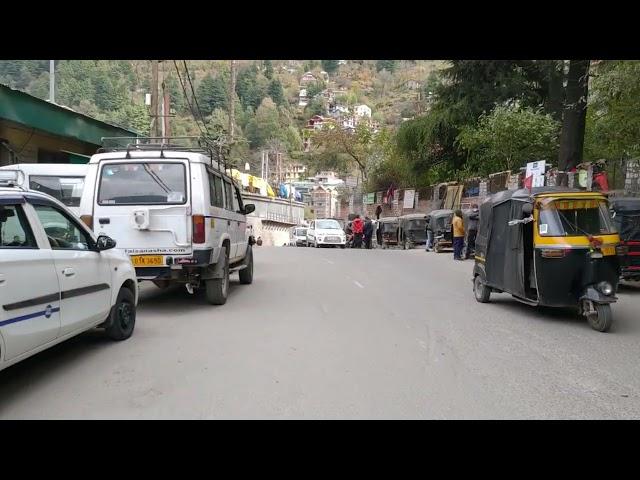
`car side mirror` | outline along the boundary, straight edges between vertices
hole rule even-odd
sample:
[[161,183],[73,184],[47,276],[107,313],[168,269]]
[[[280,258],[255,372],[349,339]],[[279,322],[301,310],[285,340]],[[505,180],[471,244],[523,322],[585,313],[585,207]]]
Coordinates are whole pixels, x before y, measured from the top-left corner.
[[243,213],[246,215],[251,213],[255,211],[255,205],[253,204],[248,204],[244,205]]
[[523,217],[527,217],[531,215],[533,212],[533,205],[530,203],[525,203],[522,208]]
[[98,251],[108,250],[116,247],[116,241],[108,236],[104,235],[101,235],[97,238],[96,245]]

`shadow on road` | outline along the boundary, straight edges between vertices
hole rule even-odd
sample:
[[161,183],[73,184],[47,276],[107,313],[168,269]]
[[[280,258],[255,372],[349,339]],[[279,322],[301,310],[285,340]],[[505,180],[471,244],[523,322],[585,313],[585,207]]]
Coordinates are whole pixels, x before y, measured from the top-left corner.
[[[20,396],[23,390],[37,387],[39,383],[59,382],[66,370],[89,359],[103,350],[113,346],[114,342],[103,335],[103,330],[96,329],[81,334],[26,359],[0,372],[0,418],[6,405],[11,405],[13,399]],[[210,305],[206,300],[203,291],[197,291],[193,295],[189,294],[183,286],[160,289],[145,282],[141,288],[137,316],[173,310],[184,313],[196,310],[222,308]],[[229,303],[242,287],[238,281],[231,280],[230,284]]]
[[[581,329],[592,330],[586,319],[577,314],[577,309],[569,308],[557,308],[540,306],[536,307],[531,306],[521,303],[508,295],[492,295],[491,300],[491,304],[497,305],[501,308],[511,313],[516,317],[530,319],[537,322],[546,322],[547,324],[566,325],[573,325]],[[616,316],[616,304],[612,304],[613,316],[613,324],[608,333],[623,334],[637,333],[640,332],[640,324],[622,316]]]
[[98,330],[93,330],[79,335],[24,360],[0,372],[0,416],[2,416],[5,405],[10,405],[14,397],[19,396],[22,390],[33,388],[42,382],[61,381],[62,372],[76,364],[85,361],[91,356],[96,354],[100,351],[113,345],[113,341],[107,338]]

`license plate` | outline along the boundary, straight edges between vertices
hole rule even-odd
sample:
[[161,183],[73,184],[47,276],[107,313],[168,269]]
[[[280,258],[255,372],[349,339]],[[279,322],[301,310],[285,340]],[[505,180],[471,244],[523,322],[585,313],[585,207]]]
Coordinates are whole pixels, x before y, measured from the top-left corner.
[[164,266],[164,257],[161,255],[136,255],[130,257],[133,265],[137,267],[158,266]]
[[616,251],[614,246],[610,246],[606,247],[602,247],[601,250],[604,256],[611,256],[616,254]]

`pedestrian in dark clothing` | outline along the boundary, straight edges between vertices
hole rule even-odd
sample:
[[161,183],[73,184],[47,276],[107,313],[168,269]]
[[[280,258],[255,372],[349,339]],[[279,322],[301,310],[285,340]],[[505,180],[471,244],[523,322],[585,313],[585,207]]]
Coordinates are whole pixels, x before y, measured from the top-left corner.
[[462,252],[464,244],[464,237],[465,235],[462,211],[458,209],[454,213],[453,222],[452,220],[453,234],[454,260],[463,260],[462,256]]
[[370,218],[369,217],[365,217],[365,221],[363,230],[364,238],[364,244],[366,249],[371,249],[371,245],[373,233],[373,224]]
[[472,207],[472,211],[469,216],[467,228],[467,237],[466,254],[466,258],[471,258],[471,255],[475,255],[475,242],[477,234],[478,229],[479,217],[479,210],[477,205],[473,203]]
[[433,232],[431,228],[431,216],[429,215],[426,219],[426,239],[427,237],[426,244],[426,251],[432,251],[433,249]]
[[364,225],[362,220],[358,214],[352,223],[352,229],[354,237],[353,244],[353,248],[361,248],[362,244]]
[[381,205],[378,205],[375,212],[376,216],[376,220],[379,220],[380,218],[381,212],[382,214],[382,209]]

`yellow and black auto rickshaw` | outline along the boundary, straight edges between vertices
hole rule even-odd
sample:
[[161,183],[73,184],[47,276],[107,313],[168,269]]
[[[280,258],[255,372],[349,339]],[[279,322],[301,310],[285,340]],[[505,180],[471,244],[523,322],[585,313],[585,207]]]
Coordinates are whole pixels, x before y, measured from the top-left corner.
[[378,228],[381,233],[381,245],[382,249],[390,248],[389,246],[398,246],[398,227],[399,229],[398,217],[385,217],[378,220]]
[[619,251],[619,238],[611,219],[606,197],[596,192],[585,192],[559,187],[538,187],[531,190],[503,191],[489,197],[481,206],[473,275],[473,288],[476,300],[483,303],[488,302],[491,292],[506,292],[525,304],[555,307],[577,307],[580,315],[584,316],[595,330],[606,332],[612,325],[611,303],[615,302],[620,272]]

